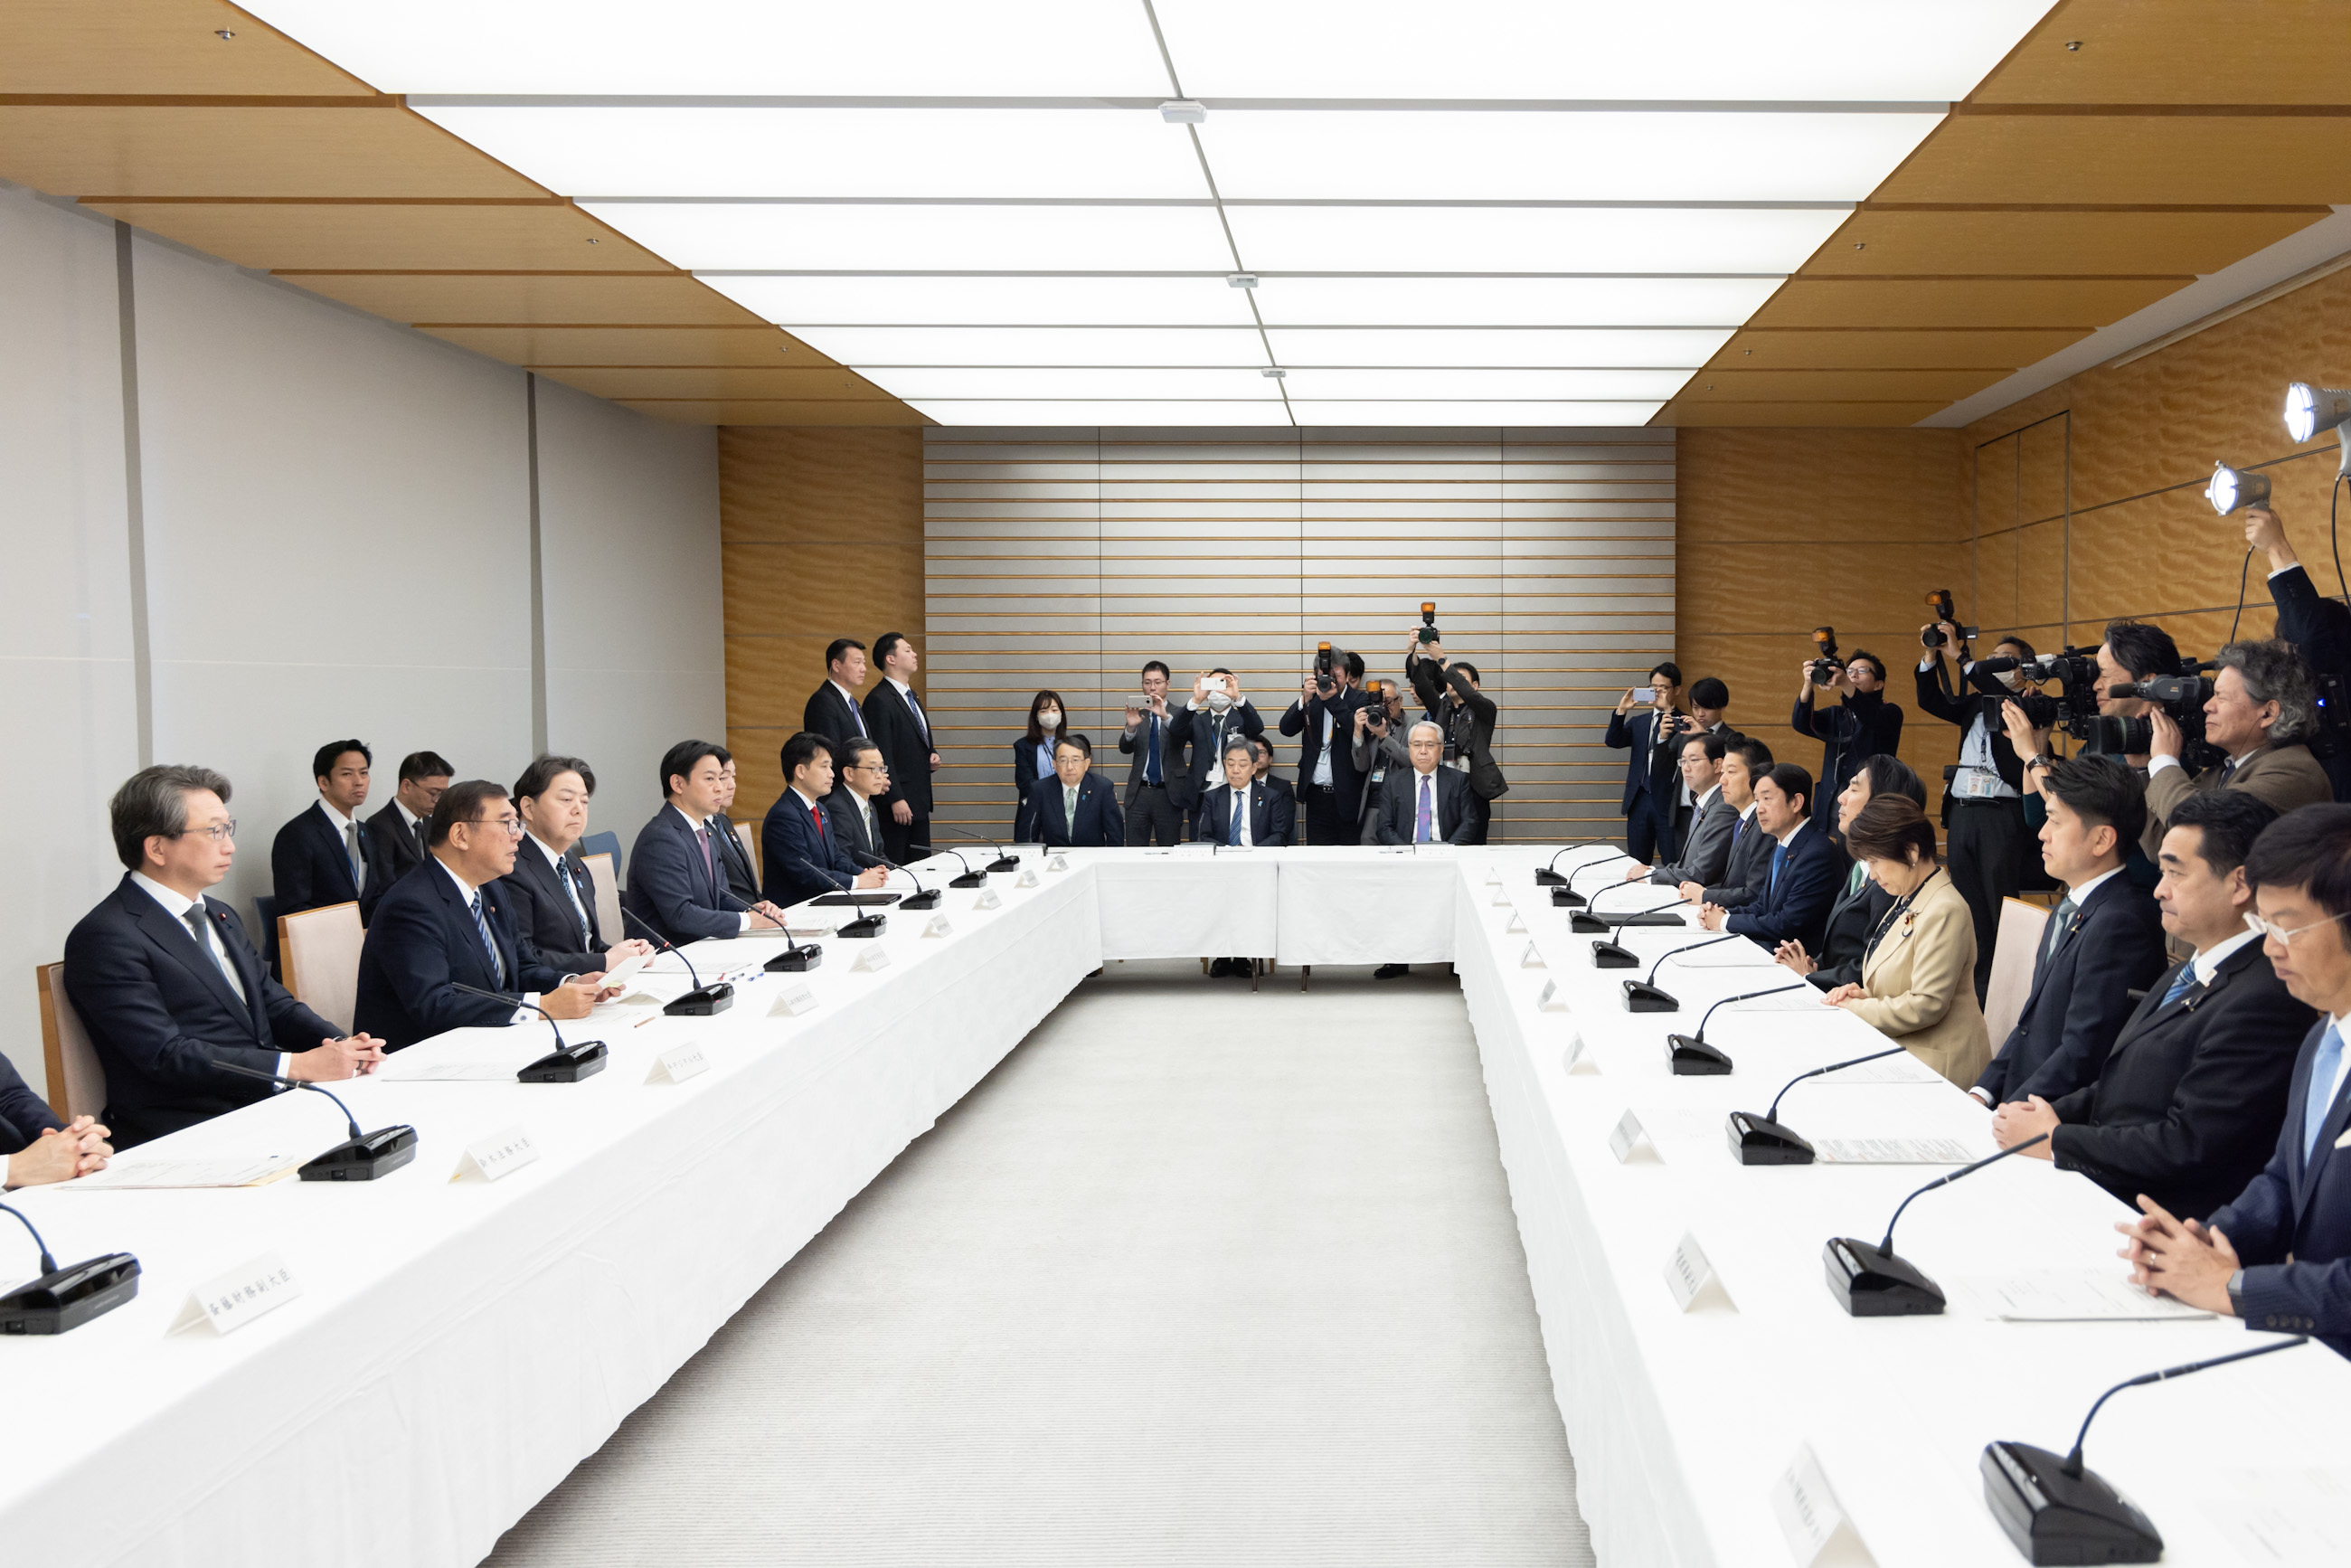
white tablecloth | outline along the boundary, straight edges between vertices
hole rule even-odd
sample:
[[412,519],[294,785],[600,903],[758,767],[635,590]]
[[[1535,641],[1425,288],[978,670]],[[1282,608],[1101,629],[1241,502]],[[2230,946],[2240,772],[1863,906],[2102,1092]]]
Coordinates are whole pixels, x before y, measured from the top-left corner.
[[1211,852],[1129,849],[1071,852],[1070,862],[1092,866],[1100,889],[1102,952],[1104,959],[1145,959],[1205,956],[1272,957],[1275,954],[1279,865],[1289,850]]

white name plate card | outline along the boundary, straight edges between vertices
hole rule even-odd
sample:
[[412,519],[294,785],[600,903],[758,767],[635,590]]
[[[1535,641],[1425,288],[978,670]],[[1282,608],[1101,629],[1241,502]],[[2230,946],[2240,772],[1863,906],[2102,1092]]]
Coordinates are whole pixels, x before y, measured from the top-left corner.
[[1646,1142],[1654,1158],[1663,1159],[1653,1140],[1649,1138],[1635,1112],[1628,1108],[1609,1135],[1609,1147],[1618,1163],[1625,1164],[1632,1160],[1637,1147]]
[[922,935],[926,938],[936,938],[949,936],[952,933],[952,926],[945,915],[938,915],[934,916],[926,925]]
[[992,910],[1000,907],[1002,902],[1000,896],[993,887],[988,887],[980,892],[976,898],[972,906],[976,910]]
[[1514,907],[1514,903],[1506,888],[1497,885],[1490,897],[1489,904],[1493,906]]
[[1667,1261],[1663,1276],[1680,1311],[1687,1313],[1702,1296],[1712,1295],[1735,1311],[1735,1304],[1692,1233],[1686,1231]]
[[1415,855],[1437,859],[1456,859],[1456,846],[1448,842],[1432,841],[1416,843],[1412,846]]
[[1486,884],[1491,886],[1499,886],[1504,885],[1504,879],[1499,867],[1489,866],[1489,873],[1486,879]]
[[1514,914],[1506,927],[1506,934],[1524,934],[1528,929],[1523,915],[1516,913],[1514,908]]
[[1065,856],[1055,854],[1049,859],[1046,869],[1050,873],[1061,873],[1069,870],[1069,863]]
[[1040,884],[1037,872],[1032,868],[1024,868],[1016,880],[1014,884],[1015,888],[1032,888]]
[[1557,995],[1557,980],[1547,980],[1536,999],[1536,1009],[1543,1011],[1568,1011],[1565,1000]]
[[1524,968],[1546,968],[1547,964],[1536,946],[1530,941],[1523,952],[1520,966]]
[[864,947],[852,966],[852,972],[866,972],[878,971],[889,966],[890,958],[886,949],[876,946]]
[[1170,852],[1172,858],[1214,860],[1217,846],[1210,843],[1192,841],[1172,845]]
[[818,999],[810,988],[804,982],[791,985],[778,994],[768,1011],[768,1017],[786,1017],[799,1016],[818,1007]]
[[467,1145],[451,1179],[455,1180],[475,1176],[492,1183],[538,1159],[539,1152],[527,1133],[518,1126],[507,1128]]
[[1597,1074],[1600,1071],[1597,1061],[1589,1058],[1584,1039],[1579,1032],[1571,1039],[1562,1058],[1562,1070],[1571,1074],[1580,1071]]
[[671,1048],[658,1055],[649,1072],[646,1083],[681,1082],[707,1070],[709,1062],[697,1044],[687,1042]]
[[1874,1568],[1874,1560],[1843,1510],[1809,1443],[1800,1447],[1792,1463],[1771,1488],[1773,1511],[1799,1568]]
[[302,1294],[301,1288],[278,1253],[266,1252],[194,1288],[166,1332],[175,1333],[208,1322],[218,1333],[226,1334]]

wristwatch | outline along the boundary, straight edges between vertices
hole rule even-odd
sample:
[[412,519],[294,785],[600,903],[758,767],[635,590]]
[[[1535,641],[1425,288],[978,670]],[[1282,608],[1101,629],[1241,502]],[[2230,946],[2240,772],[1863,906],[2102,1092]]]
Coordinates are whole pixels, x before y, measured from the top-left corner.
[[2241,1305],[2244,1277],[2244,1271],[2241,1268],[2232,1271],[2226,1283],[2226,1290],[2232,1314],[2242,1318]]

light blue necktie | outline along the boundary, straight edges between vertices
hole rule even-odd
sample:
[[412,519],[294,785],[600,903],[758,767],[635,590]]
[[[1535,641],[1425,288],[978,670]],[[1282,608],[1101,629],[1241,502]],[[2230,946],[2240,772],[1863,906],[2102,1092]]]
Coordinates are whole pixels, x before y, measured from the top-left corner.
[[502,986],[505,982],[504,967],[496,946],[487,926],[480,895],[477,889],[473,895],[470,905],[473,917],[484,946],[489,957],[496,986]]
[[1787,851],[1786,842],[1782,841],[1775,847],[1773,851],[1769,882],[1767,889],[1767,896],[1776,893],[1776,884]]
[[2335,1097],[2322,1092],[2322,1086],[2333,1084],[2344,1048],[2344,1040],[2336,1026],[2330,1022],[2315,1052],[2306,1094],[2304,1142],[2305,1169],[2314,1155],[2316,1143]]
[[2167,1008],[2176,1002],[2189,990],[2198,984],[2192,961],[2181,967],[2176,978],[2164,996],[2158,1009]]

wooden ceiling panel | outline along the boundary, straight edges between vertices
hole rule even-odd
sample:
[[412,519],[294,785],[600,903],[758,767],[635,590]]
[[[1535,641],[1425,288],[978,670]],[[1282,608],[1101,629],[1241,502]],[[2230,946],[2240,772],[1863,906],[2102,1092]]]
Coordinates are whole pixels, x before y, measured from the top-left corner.
[[722,324],[756,322],[751,313],[685,274],[560,275],[557,274],[310,273],[287,271],[277,274],[287,281],[390,319],[407,323],[523,325],[542,323]]
[[0,9],[0,94],[371,96],[374,89],[219,0],[11,0]]
[[917,426],[932,423],[914,410],[894,400],[875,402],[711,401],[650,401],[621,399],[617,404],[661,420],[683,423],[734,425],[887,425]]
[[1943,401],[1896,402],[1687,402],[1677,398],[1650,422],[1658,425],[1836,426],[1902,426],[1913,424],[1947,406]]
[[1907,276],[2194,274],[2211,273],[2330,215],[2326,207],[2259,213],[1946,210],[1889,210],[1866,206],[1848,219],[1801,270],[1806,276],[1904,275]]
[[2351,95],[2351,35],[2340,0],[2074,0],[2056,8],[1971,95],[1971,101],[2001,103],[2272,104],[2344,103]]
[[834,362],[776,328],[761,326],[702,327],[654,326],[428,326],[421,329],[434,336],[496,359],[534,369],[622,366],[834,366]]
[[1991,278],[1968,279],[1810,279],[1799,277],[1783,285],[1750,322],[1756,327],[1845,327],[1939,328],[1984,327],[2095,329],[2137,310],[2192,281],[2186,277],[2140,280]]
[[2011,371],[2037,361],[2088,334],[2085,329],[2037,330],[1767,330],[1741,329],[1708,361],[1711,367],[1749,370],[1910,369],[1928,367]]
[[892,396],[849,370],[814,364],[793,367],[534,367],[540,374],[594,395],[617,401],[686,399],[718,401],[870,401]]
[[611,228],[567,204],[540,203],[524,205],[318,203],[100,202],[84,204],[180,243],[261,270],[666,270],[669,264]]
[[55,194],[121,198],[166,196],[293,197],[534,198],[549,193],[408,110],[368,100],[356,107],[33,106],[0,103],[0,175]]
[[1708,369],[1700,371],[1677,395],[1677,401],[1707,402],[1762,400],[1822,402],[1939,400],[1947,403],[1972,394],[2010,374],[2009,369],[1788,370]]
[[2290,115],[1968,113],[1962,106],[1872,193],[1876,202],[2089,204],[2323,204],[2351,202],[2351,162],[2331,155],[2351,128],[2351,118]]

